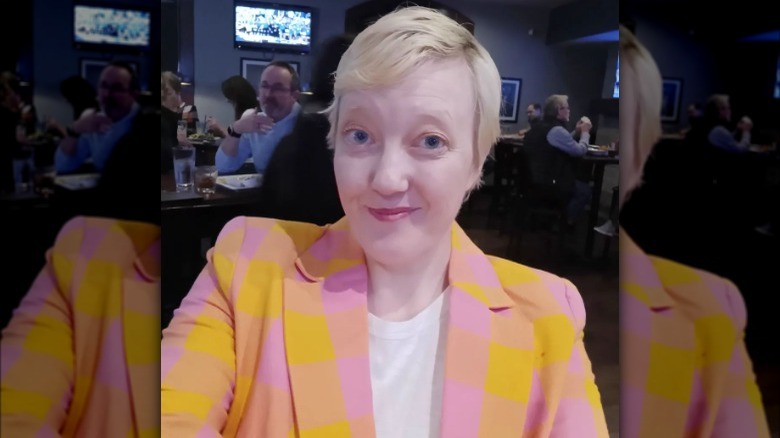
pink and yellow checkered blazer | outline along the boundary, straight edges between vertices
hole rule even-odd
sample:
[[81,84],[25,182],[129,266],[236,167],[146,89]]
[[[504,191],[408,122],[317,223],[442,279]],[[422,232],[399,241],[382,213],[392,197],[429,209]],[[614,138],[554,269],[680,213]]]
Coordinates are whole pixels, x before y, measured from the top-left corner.
[[621,334],[621,437],[706,437],[739,438],[770,437],[760,394],[743,340],[746,321],[746,311],[743,299],[733,283],[723,278],[664,259],[647,255],[621,230],[620,296]]
[[0,372],[0,431],[3,437],[159,437],[158,397],[160,324],[159,257],[159,226],[97,218],[78,217],[71,220],[61,229],[54,245],[46,254],[47,262],[2,333]]
[[[163,333],[162,352],[161,424],[163,437],[375,437],[368,352],[367,272],[362,251],[350,237],[346,219],[326,227],[242,216],[227,223],[209,254],[209,262]],[[565,279],[501,259],[485,256],[457,225],[453,226],[449,271],[450,301],[441,434],[445,437],[607,437],[606,424],[590,363],[583,345],[584,305],[575,287]]]

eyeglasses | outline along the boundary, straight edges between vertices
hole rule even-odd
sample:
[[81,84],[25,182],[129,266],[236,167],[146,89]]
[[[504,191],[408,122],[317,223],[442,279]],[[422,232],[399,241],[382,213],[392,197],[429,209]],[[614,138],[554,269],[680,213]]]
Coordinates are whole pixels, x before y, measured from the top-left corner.
[[286,88],[280,85],[275,85],[271,86],[267,84],[261,84],[260,89],[265,92],[269,92],[273,94],[280,94],[290,92],[291,90],[290,88]]

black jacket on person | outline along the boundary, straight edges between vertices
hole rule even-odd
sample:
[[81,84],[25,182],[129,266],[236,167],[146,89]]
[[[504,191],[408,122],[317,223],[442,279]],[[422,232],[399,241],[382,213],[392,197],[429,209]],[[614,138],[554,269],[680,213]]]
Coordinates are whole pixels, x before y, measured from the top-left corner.
[[525,134],[525,141],[534,190],[547,190],[566,198],[573,190],[576,177],[577,157],[573,157],[549,143],[547,139],[548,133],[557,126],[565,127],[565,122],[558,120],[544,119],[536,126]]
[[261,215],[279,219],[305,222],[323,225],[336,222],[344,216],[338,193],[333,166],[333,155],[327,144],[327,135],[329,128],[329,122],[325,116],[317,113],[308,113],[300,112],[293,131],[280,142],[275,151],[263,176],[262,193],[259,207]]

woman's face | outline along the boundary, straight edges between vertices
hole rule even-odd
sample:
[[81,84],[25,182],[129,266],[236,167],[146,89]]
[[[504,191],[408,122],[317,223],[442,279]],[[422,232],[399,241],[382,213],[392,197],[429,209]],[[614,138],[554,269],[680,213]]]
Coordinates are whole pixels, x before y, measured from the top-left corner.
[[472,86],[473,79],[464,60],[428,61],[393,86],[345,93],[341,98],[336,129],[334,164],[340,198],[354,236],[369,258],[385,265],[424,263],[431,252],[450,239],[449,232],[467,191],[479,177],[474,165],[475,117],[475,98]]

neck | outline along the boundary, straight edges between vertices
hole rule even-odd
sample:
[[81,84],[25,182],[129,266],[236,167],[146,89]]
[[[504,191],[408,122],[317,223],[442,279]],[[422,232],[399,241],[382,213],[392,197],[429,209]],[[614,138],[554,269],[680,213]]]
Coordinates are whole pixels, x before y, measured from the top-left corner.
[[367,266],[369,275],[368,308],[371,313],[379,318],[390,321],[403,321],[411,319],[433,302],[444,290],[448,285],[447,273],[451,250],[451,241],[448,234],[443,242],[427,254],[421,254],[418,260],[423,260],[423,263],[409,263],[391,266],[367,259]]

